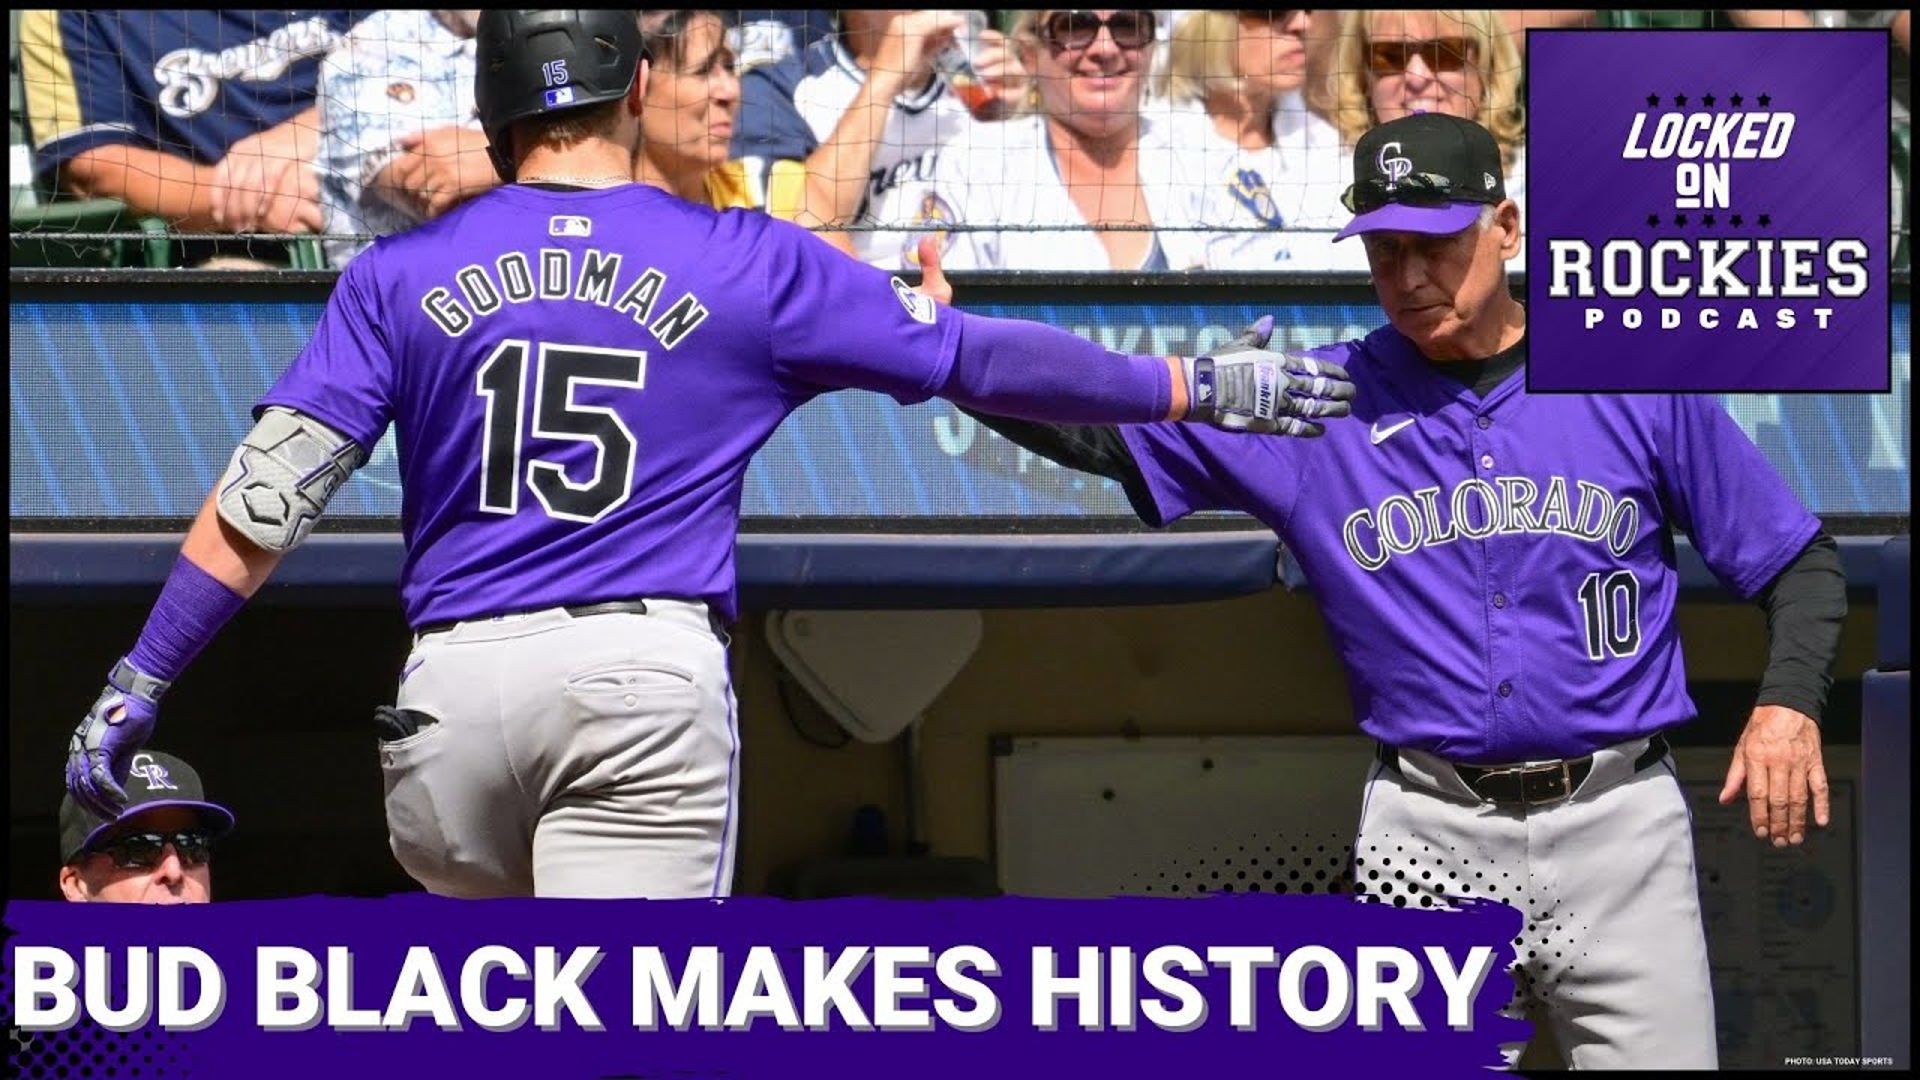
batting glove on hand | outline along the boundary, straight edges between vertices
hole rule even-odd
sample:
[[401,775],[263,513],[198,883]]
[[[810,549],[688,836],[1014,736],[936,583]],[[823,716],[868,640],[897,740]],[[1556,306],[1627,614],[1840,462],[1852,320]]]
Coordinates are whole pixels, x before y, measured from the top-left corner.
[[1273,319],[1264,316],[1211,356],[1185,359],[1190,409],[1186,419],[1233,431],[1312,438],[1324,434],[1324,426],[1314,420],[1348,416],[1355,390],[1344,367],[1328,361],[1268,349]]
[[106,686],[83,721],[76,728],[70,742],[66,767],[66,787],[79,805],[91,813],[111,821],[128,800],[122,786],[129,776],[132,755],[145,745],[154,730],[159,699],[169,684],[140,672],[124,658],[117,663]]

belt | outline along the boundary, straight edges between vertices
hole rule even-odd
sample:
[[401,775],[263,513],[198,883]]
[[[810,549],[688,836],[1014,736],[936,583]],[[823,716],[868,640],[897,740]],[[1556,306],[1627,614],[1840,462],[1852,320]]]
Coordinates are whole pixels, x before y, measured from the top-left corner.
[[[582,605],[566,606],[562,609],[575,618],[603,614],[625,613],[645,615],[648,610],[645,601],[636,599],[611,601]],[[426,625],[416,629],[416,635],[422,637],[432,634],[452,630],[462,622],[472,620],[457,620]]]
[[[1577,758],[1535,762],[1505,766],[1451,765],[1464,784],[1485,802],[1508,806],[1533,806],[1551,804],[1569,799],[1590,774],[1593,766],[1593,755]],[[1656,733],[1649,741],[1647,749],[1634,761],[1633,772],[1637,773],[1661,761],[1670,750],[1663,735]],[[1377,756],[1382,765],[1400,775],[1398,750],[1383,743],[1378,745]]]

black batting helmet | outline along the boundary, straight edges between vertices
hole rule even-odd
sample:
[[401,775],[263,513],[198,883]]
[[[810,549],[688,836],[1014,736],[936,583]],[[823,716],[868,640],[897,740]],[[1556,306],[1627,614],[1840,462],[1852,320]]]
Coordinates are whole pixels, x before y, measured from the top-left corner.
[[490,142],[489,154],[503,181],[512,182],[514,165],[510,145],[510,126],[516,120],[623,98],[632,88],[640,59],[648,57],[637,21],[638,11],[581,9],[540,11],[483,10],[476,27],[477,65],[475,91],[477,115]]

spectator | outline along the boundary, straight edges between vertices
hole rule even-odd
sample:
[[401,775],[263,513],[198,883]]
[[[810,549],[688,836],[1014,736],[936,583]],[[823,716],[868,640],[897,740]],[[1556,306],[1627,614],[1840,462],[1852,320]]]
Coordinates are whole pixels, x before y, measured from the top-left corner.
[[[934,66],[935,56],[965,21],[954,11],[842,10],[842,39],[819,42],[807,52],[793,92],[793,104],[809,129],[814,144],[806,148],[807,204],[800,222],[810,226],[863,226],[850,239],[856,257],[888,269],[912,262],[913,236],[899,230],[925,205],[928,187],[944,143],[977,125]],[[972,63],[982,82],[1005,100],[1018,100],[1024,92],[1024,74],[1012,61],[1002,35],[986,29]]]
[[342,267],[371,242],[367,235],[384,235],[410,228],[499,183],[476,118],[474,92],[476,10],[386,10],[368,17],[323,63],[319,80],[323,120],[320,159],[327,254],[334,267]]
[[816,9],[739,10],[737,22],[727,30],[728,43],[734,52],[739,69],[744,73],[758,67],[777,64],[812,47],[815,43],[833,35],[834,29],[831,12]]
[[181,758],[147,749],[133,756],[130,775],[123,786],[129,799],[117,817],[109,821],[82,808],[69,793],[58,810],[63,863],[57,878],[63,896],[70,902],[172,904],[209,902],[211,895],[210,856],[213,843],[233,829],[234,817],[227,808],[206,800],[198,773]]
[[1189,269],[1203,261],[1196,232],[1157,230],[1193,226],[1194,199],[1177,174],[1176,157],[1161,124],[1154,124],[1140,112],[1150,48],[1157,34],[1154,13],[1141,11],[1024,11],[1012,34],[1017,58],[1032,75],[1039,114],[971,129],[968,144],[955,144],[938,159],[933,190],[926,195],[914,224],[925,230],[960,224],[983,228],[947,232],[943,262],[948,269],[1127,270]]
[[1210,228],[1228,230],[1207,235],[1203,264],[1210,269],[1326,269],[1337,265],[1365,271],[1364,257],[1351,257],[1351,245],[1334,246],[1331,239],[1349,216],[1339,200],[1349,173],[1337,128],[1307,109],[1301,91],[1307,76],[1309,11],[1204,11],[1189,13],[1174,32],[1165,96],[1175,104],[1170,118],[1178,162],[1198,170],[1193,182],[1197,219]]
[[724,12],[704,10],[651,10],[641,13],[642,38],[652,58],[635,179],[713,208],[764,208],[789,221],[796,216],[804,200],[805,169],[798,161],[756,162],[757,169],[728,158],[742,95]]
[[[1525,222],[1524,104],[1519,92],[1523,73],[1520,54],[1500,12],[1487,10],[1344,11],[1333,79],[1330,84],[1330,113],[1349,149],[1368,128],[1418,112],[1438,112],[1476,121],[1493,133],[1502,151],[1507,195],[1519,205]],[[1518,258],[1508,261],[1509,271],[1524,268],[1525,244]]]
[[[320,136],[315,93],[320,59],[363,14],[343,11],[252,11],[206,10],[104,11],[27,11],[21,23],[22,64],[37,183],[44,191],[121,200],[137,215],[162,218],[183,232],[311,232],[323,226],[313,163]],[[227,243],[216,247],[186,244],[189,262],[239,250],[260,258],[285,257],[284,245]]]

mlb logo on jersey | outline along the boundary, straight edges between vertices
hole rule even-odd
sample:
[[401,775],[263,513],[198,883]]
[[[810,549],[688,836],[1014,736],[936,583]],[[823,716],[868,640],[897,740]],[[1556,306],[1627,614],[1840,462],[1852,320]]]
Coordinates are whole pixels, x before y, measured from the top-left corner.
[[544,94],[545,107],[551,109],[570,105],[574,102],[575,96],[574,89],[570,86],[564,86],[548,90]]
[[555,237],[590,237],[592,233],[592,223],[590,218],[578,216],[555,216],[550,218],[549,235]]

